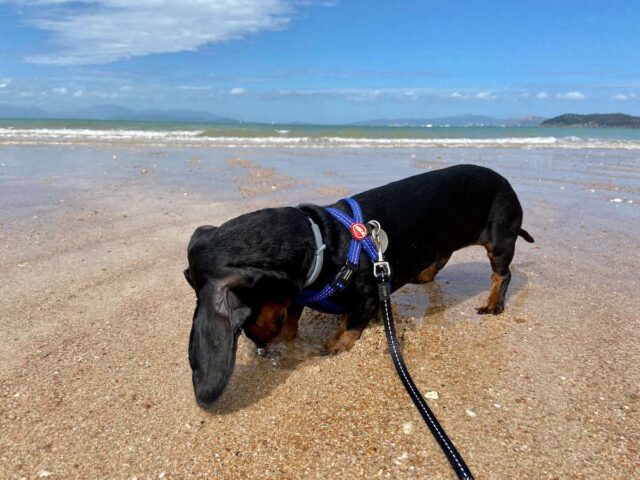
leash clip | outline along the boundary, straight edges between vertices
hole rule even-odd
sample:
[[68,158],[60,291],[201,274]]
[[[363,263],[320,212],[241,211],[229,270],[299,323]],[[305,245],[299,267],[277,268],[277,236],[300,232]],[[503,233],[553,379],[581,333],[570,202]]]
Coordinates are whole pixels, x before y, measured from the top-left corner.
[[378,261],[382,261],[382,255],[387,249],[389,241],[386,232],[382,228],[379,222],[375,220],[372,220],[366,223],[370,230],[371,237],[376,248],[378,252]]
[[385,277],[389,278],[391,274],[391,270],[389,262],[383,261],[378,261],[373,263],[373,273],[375,278],[379,279]]
[[375,220],[371,220],[367,224],[371,229],[371,236],[376,248],[378,256],[378,261],[373,262],[373,273],[375,278],[380,279],[384,277],[388,279],[391,275],[391,269],[389,263],[384,260],[383,254],[388,245],[388,238],[381,226],[379,222]]

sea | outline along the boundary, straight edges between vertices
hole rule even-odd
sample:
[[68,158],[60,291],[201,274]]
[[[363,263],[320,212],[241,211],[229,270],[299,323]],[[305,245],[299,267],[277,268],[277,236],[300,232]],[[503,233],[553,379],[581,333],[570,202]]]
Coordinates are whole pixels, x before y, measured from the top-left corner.
[[164,146],[259,147],[331,148],[335,147],[356,148],[485,147],[495,148],[504,147],[581,149],[585,148],[640,149],[640,129],[470,126],[466,127],[432,126],[373,126],[239,123],[227,124],[77,120],[56,120],[0,119],[0,145],[39,144],[77,144],[116,143]]

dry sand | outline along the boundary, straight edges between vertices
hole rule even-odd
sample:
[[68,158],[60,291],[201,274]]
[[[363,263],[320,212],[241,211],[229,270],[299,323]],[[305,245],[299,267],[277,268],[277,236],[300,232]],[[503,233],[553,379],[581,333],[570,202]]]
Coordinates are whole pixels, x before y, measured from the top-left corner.
[[[477,316],[473,307],[482,303],[490,283],[490,268],[481,248],[458,252],[432,285],[406,287],[393,296],[406,360],[418,386],[433,399],[428,402],[478,478],[634,478],[639,474],[640,320],[639,308],[640,166],[632,151],[503,150],[322,151],[163,149],[128,147],[20,147],[0,148],[1,230],[0,338],[0,478],[454,478],[448,464],[395,376],[380,323],[370,326],[351,351],[337,356],[318,356],[318,346],[333,324],[332,317],[304,313],[301,338],[272,357],[258,357],[248,339],[241,337],[235,374],[220,404],[210,413],[196,407],[186,351],[195,296],[182,277],[187,239],[196,225],[221,221],[255,208],[309,201],[322,202],[394,178],[459,161],[489,164],[510,178],[525,208],[525,227],[536,239],[535,245],[518,242],[506,312],[499,316]],[[357,165],[369,165],[362,177]]]

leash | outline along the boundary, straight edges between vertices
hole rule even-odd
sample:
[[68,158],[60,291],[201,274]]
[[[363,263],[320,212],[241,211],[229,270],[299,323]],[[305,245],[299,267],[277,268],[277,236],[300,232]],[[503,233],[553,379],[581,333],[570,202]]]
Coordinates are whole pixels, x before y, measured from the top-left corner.
[[[338,209],[329,207],[325,210],[350,232],[351,238],[346,262],[332,282],[324,286],[320,291],[304,290],[296,301],[305,306],[328,313],[337,313],[341,311],[338,307],[329,302],[328,298],[338,292],[344,291],[350,284],[359,266],[360,257],[363,250],[373,263],[373,272],[378,284],[378,293],[383,312],[383,320],[390,354],[399,377],[417,409],[446,456],[460,480],[474,480],[474,477],[415,385],[404,363],[396,335],[391,308],[391,288],[390,284],[391,274],[390,264],[384,260],[383,254],[388,246],[388,239],[379,222],[372,220],[365,225],[362,212],[356,199],[348,198],[344,200],[352,210],[353,218]],[[311,285],[317,278],[322,266],[322,253],[325,248],[317,225],[309,218],[316,244],[315,257],[305,282],[305,287]]]
[[376,246],[378,258],[373,264],[373,273],[378,283],[378,292],[383,312],[383,319],[386,336],[390,353],[396,370],[407,392],[433,435],[446,456],[459,479],[468,480],[475,479],[459,453],[420,393],[408,372],[401,353],[395,330],[391,306],[391,290],[390,285],[391,269],[389,263],[384,261],[383,252],[387,247],[381,241],[381,236],[384,232],[377,221],[371,221],[367,223],[372,229],[371,236]]

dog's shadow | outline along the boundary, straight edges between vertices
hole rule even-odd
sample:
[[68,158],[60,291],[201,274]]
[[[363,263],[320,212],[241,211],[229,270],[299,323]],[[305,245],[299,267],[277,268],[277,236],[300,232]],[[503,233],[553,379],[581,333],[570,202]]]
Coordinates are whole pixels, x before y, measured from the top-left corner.
[[[242,358],[236,366],[230,383],[222,397],[210,412],[215,415],[225,415],[233,413],[255,404],[285,383],[291,372],[308,359],[326,355],[324,345],[339,324],[335,315],[324,315],[305,309],[300,322],[299,338],[291,342],[277,346],[274,350],[265,356],[259,356],[251,341],[244,337],[240,339],[239,354]],[[394,294],[393,301],[397,315],[396,322],[402,322],[409,318],[424,320],[428,323],[437,321],[449,309],[481,294],[489,294],[491,269],[486,262],[465,262],[447,265],[438,275],[435,281],[426,285],[407,285]],[[510,301],[526,285],[528,278],[526,274],[516,267],[512,265],[512,276],[506,302],[508,310]],[[475,315],[475,309],[468,313]]]
[[[394,294],[393,301],[397,314],[401,318],[412,318],[420,323],[424,319],[427,323],[442,321],[444,312],[475,297],[479,297],[475,306],[479,307],[484,303],[491,287],[491,269],[487,262],[464,262],[447,265],[438,275],[434,281],[426,285],[414,284],[407,285]],[[506,309],[509,310],[510,300],[518,294],[528,282],[528,276],[517,267],[527,267],[526,263],[511,267],[512,276],[505,301]],[[476,315],[475,309],[470,309],[468,313]]]

